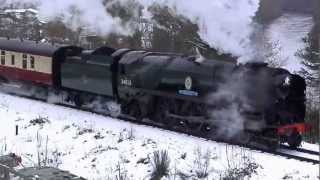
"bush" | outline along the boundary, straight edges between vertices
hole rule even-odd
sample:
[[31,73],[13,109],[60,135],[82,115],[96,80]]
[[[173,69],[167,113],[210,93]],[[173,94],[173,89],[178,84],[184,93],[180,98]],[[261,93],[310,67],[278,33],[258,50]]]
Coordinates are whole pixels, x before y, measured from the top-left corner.
[[125,140],[134,140],[135,138],[135,134],[134,134],[135,132],[133,128],[129,129],[131,130],[123,129],[122,132],[119,133],[118,143],[120,143],[124,141]]
[[209,171],[210,161],[211,153],[208,149],[205,153],[206,154],[202,154],[202,152],[200,148],[198,148],[195,152],[196,156],[194,162],[195,176],[199,179],[203,179],[208,177],[209,175]]
[[228,165],[227,169],[220,175],[220,179],[223,180],[235,180],[248,178],[249,179],[251,178],[253,174],[257,174],[257,170],[262,167],[254,161],[247,153],[247,150],[241,148],[239,153],[237,150],[232,147],[231,150],[232,151],[228,150],[228,144],[226,147],[226,153],[227,157]]
[[246,162],[248,163],[244,163],[242,167],[235,167],[227,169],[227,171],[223,174],[222,175],[221,179],[224,180],[235,180],[244,179],[245,177],[250,178],[253,174],[257,174],[257,170],[260,166],[257,163],[253,162]]
[[49,123],[50,123],[50,122],[47,117],[40,117],[33,119],[28,122],[33,126],[38,125],[41,127],[43,127],[44,124]]
[[116,167],[116,174],[117,172],[115,179],[118,180],[128,180],[129,178],[127,172],[127,170],[123,167],[122,167],[120,162],[119,161]]
[[151,175],[151,180],[160,180],[160,179],[169,175],[169,171],[170,161],[168,154],[169,153],[165,150],[161,151],[155,151],[153,154],[152,164],[153,168]]
[[[210,149],[207,150],[203,152],[200,147],[199,147],[195,149],[194,154],[195,157],[193,161],[192,169],[191,169],[188,171],[182,172],[184,171],[177,171],[175,175],[179,177],[180,180],[187,180],[191,179],[193,180],[198,179],[196,180],[203,179],[208,179],[210,174],[213,170],[214,169],[210,168],[210,163],[212,159],[216,159],[218,157],[213,153],[212,153]],[[186,158],[186,153],[181,156],[184,157],[180,159],[182,159]]]

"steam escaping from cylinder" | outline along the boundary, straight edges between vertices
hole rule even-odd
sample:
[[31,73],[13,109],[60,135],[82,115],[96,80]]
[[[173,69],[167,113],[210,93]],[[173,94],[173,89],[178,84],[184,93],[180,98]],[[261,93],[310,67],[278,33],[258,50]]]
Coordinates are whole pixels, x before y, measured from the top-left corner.
[[[175,13],[188,19],[192,22],[198,25],[199,29],[198,35],[211,46],[216,49],[221,53],[230,53],[236,57],[240,57],[238,61],[242,62],[250,60],[253,49],[251,41],[251,36],[254,30],[253,20],[259,7],[259,0],[222,0],[218,1],[208,0],[154,0],[92,0],[89,2],[86,0],[54,0],[50,1],[46,0],[2,0],[2,6],[14,5],[19,6],[31,5],[37,8],[40,16],[48,20],[54,19],[58,17],[69,26],[73,28],[81,27],[82,28],[88,28],[95,33],[103,35],[107,35],[113,32],[125,35],[129,35],[134,31],[128,22],[122,22],[120,18],[112,16],[106,9],[115,3],[119,3],[132,11],[130,3],[135,2],[140,3],[143,8],[143,18],[151,20],[152,16],[148,8],[155,4],[162,6],[166,6],[172,9]],[[140,18],[139,7],[136,10],[132,19]]]
[[[230,140],[238,136],[244,131],[245,119],[242,115],[240,111],[240,104],[246,104],[246,99],[240,99],[244,97],[242,93],[245,87],[244,84],[237,83],[236,79],[233,75],[232,77],[224,83],[220,83],[218,87],[217,91],[211,93],[207,98],[207,102],[215,107],[211,108],[213,109],[209,109],[209,114],[211,122],[216,128],[214,137],[215,136]],[[238,88],[237,85],[241,85]]]
[[224,103],[228,103],[222,106],[217,108],[209,109],[209,115],[211,123],[214,127],[216,127],[212,133],[211,134],[212,136],[217,138],[221,138],[225,140],[230,140],[242,142],[245,140],[241,139],[245,133],[245,126],[246,120],[239,110],[239,104],[236,103],[234,97],[230,96],[232,94],[228,93],[223,93],[225,94],[216,93],[218,94],[213,94],[207,99],[213,103],[217,103],[222,102],[219,100],[223,99]]
[[[249,80],[250,76],[245,70],[232,73],[228,72],[220,72],[223,76],[224,82],[218,83],[217,86],[217,90],[211,93],[206,99],[211,108],[208,109],[210,120],[215,129],[212,135],[224,139],[238,141],[245,144],[249,137],[245,130],[260,132],[266,125],[264,119],[249,118],[247,115],[248,112],[255,112],[261,109],[268,100],[264,98],[266,89],[267,89],[264,82],[260,83],[255,83],[255,81]],[[267,78],[263,78],[264,71],[256,72],[257,80],[262,81]],[[256,90],[252,89],[252,84],[256,84]]]

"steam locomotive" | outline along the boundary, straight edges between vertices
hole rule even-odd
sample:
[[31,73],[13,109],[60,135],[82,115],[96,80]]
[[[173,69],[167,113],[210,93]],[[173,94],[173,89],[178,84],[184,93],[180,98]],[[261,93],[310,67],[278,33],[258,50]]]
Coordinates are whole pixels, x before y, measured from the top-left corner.
[[102,47],[95,50],[86,50],[80,47],[72,46],[57,46],[49,44],[9,39],[0,39],[1,62],[0,67],[0,77],[3,86],[17,82],[35,85],[47,93],[53,90],[57,95],[67,91],[64,101],[72,101],[75,106],[81,107],[91,103],[98,97],[121,104],[121,112],[116,113],[110,108],[105,109],[113,116],[125,115],[136,121],[141,121],[148,119],[153,122],[173,129],[177,128],[189,133],[195,133],[207,136],[226,137],[243,141],[250,141],[255,138],[272,144],[287,143],[293,147],[298,147],[302,140],[302,134],[311,129],[304,121],[305,113],[305,94],[306,84],[304,78],[279,68],[271,68],[263,63],[248,63],[244,65],[212,59],[208,59],[180,54],[170,53],[151,52],[127,49],[115,49],[108,47]]

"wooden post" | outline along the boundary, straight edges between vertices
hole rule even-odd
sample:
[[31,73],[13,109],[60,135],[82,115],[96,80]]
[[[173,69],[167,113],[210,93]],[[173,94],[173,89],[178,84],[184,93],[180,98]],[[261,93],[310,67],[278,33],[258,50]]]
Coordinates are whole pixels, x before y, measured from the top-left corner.
[[18,131],[19,129],[17,124],[15,127],[15,133],[17,137],[18,135],[19,132]]

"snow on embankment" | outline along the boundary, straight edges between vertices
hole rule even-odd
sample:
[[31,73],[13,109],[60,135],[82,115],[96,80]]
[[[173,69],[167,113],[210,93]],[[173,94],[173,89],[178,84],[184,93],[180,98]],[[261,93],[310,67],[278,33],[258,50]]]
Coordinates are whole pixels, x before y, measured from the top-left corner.
[[[152,166],[147,158],[152,156],[154,151],[161,150],[168,150],[171,161],[170,165],[171,173],[182,172],[190,176],[195,176],[198,168],[197,157],[205,164],[206,158],[209,163],[209,179],[218,179],[226,174],[227,170],[238,168],[243,170],[249,166],[257,170],[258,175],[253,175],[252,179],[279,179],[293,177],[293,179],[316,179],[318,172],[318,166],[271,155],[251,151],[241,148],[229,146],[222,143],[217,143],[206,140],[150,127],[140,126],[114,119],[76,110],[2,94],[0,94],[0,106],[1,122],[0,131],[1,153],[15,152],[22,156],[24,166],[30,166],[38,163],[37,152],[43,157],[46,153],[46,145],[48,150],[48,165],[56,166],[89,179],[105,179],[109,177],[114,179],[117,173],[117,165],[120,165],[121,172],[126,172],[129,178],[134,180],[149,179]],[[19,135],[15,137],[15,125],[19,125]],[[44,120],[42,126],[40,121],[33,121],[33,125],[29,120]]]

